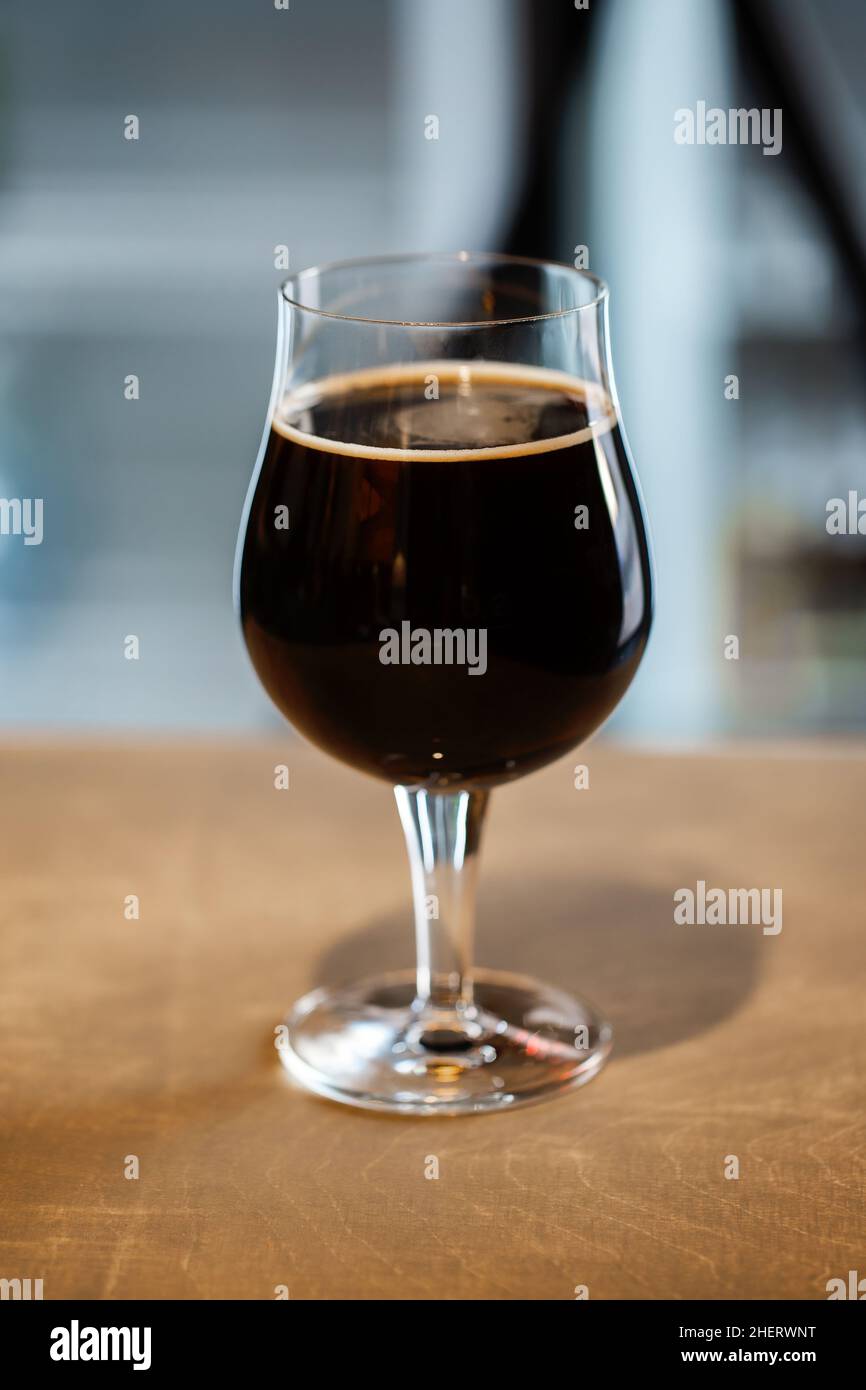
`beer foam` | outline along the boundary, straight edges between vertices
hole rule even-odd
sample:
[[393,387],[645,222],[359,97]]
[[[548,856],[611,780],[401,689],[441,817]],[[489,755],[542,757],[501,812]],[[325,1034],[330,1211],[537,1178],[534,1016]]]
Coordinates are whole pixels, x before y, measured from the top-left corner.
[[[335,375],[285,392],[271,420],[272,427],[286,438],[305,447],[352,457],[392,460],[462,461],[530,456],[581,444],[609,432],[616,423],[616,409],[609,395],[600,385],[557,370],[525,365],[511,365],[494,362],[445,360],[371,368]],[[377,446],[332,439],[304,431],[291,421],[308,409],[324,402],[330,396],[345,396],[403,383],[417,383],[421,388],[432,375],[440,383],[469,386],[480,382],[553,391],[582,401],[590,418],[586,426],[569,434],[519,443],[461,448],[426,448]]]

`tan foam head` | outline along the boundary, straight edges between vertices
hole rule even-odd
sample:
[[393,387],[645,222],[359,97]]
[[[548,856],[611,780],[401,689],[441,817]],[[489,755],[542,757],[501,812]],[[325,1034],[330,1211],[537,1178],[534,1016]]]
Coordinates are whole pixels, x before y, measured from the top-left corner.
[[[388,460],[471,461],[486,458],[522,457],[574,446],[608,432],[616,422],[616,412],[610,397],[600,385],[552,369],[487,362],[459,362],[447,360],[377,367],[338,375],[285,392],[272,419],[273,428],[293,442],[331,453]],[[585,405],[589,423],[579,430],[565,435],[513,444],[463,448],[391,448],[330,439],[303,430],[293,423],[312,407],[332,397],[360,394],[385,387],[416,383],[421,387],[433,377],[441,384],[471,389],[474,384],[505,385],[524,388],[535,393],[544,391],[571,396]]]

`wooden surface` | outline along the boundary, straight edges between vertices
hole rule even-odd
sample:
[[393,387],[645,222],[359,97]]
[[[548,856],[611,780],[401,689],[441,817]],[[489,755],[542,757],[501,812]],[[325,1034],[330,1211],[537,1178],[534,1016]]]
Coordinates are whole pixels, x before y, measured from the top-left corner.
[[[587,748],[590,790],[573,790],[573,758],[495,795],[483,853],[479,960],[586,990],[616,1025],[615,1056],[597,1079],[569,1097],[501,1116],[413,1121],[350,1111],[292,1089],[277,1063],[272,1034],[288,1003],[312,984],[412,963],[407,873],[390,791],[286,740],[274,743],[21,748],[1,752],[2,1207],[0,1276],[43,1278],[45,1298],[269,1298],[284,1284],[293,1298],[572,1299],[579,1284],[594,1298],[824,1298],[827,1279],[866,1269],[864,1178],[866,757],[860,748],[676,757]],[[718,887],[782,887],[785,925],[777,937],[753,927],[674,926],[673,891],[701,879]],[[291,790],[273,789],[274,763],[291,765]],[[126,895],[140,895],[140,921],[124,920]],[[740,1179],[725,1180],[726,1155],[739,1157]],[[126,1156],[139,1156],[140,1179],[124,1178]],[[424,1178],[429,1155],[439,1158],[439,1180]]]

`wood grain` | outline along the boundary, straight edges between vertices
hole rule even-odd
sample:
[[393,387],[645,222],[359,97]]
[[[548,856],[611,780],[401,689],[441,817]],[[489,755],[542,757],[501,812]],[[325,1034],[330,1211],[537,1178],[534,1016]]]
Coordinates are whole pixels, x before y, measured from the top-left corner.
[[[827,1279],[866,1269],[864,1230],[864,939],[866,760],[862,747],[737,750],[716,756],[655,756],[594,746],[579,755],[590,767],[590,789],[575,791],[569,759],[496,795],[483,856],[479,961],[538,974],[590,994],[615,1022],[616,1050],[606,1070],[585,1089],[551,1103],[501,1116],[427,1120],[388,1118],[347,1110],[291,1089],[276,1061],[272,1032],[290,1002],[312,984],[412,963],[408,884],[398,823],[389,790],[289,742],[19,746],[2,757],[2,1216],[0,1276],[44,1278],[45,1298],[271,1298],[280,1283],[297,1299],[567,1299],[583,1284],[593,1298],[824,1298]],[[674,926],[673,891],[701,880],[720,887],[781,887],[785,925],[777,937],[752,926]],[[274,790],[274,763],[291,766],[291,790]],[[140,895],[140,921],[124,920],[126,895]],[[139,1156],[140,1179],[124,1178],[125,1156]],[[724,1178],[726,1155],[739,1157],[740,1179]],[[424,1178],[426,1156],[439,1157],[440,1179]]]

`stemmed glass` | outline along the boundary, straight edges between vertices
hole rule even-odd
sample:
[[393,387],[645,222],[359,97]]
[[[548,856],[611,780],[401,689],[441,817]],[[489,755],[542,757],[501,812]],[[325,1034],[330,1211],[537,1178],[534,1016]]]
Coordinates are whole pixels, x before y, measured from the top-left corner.
[[650,557],[641,503],[622,432],[608,344],[607,287],[593,275],[562,265],[506,256],[461,253],[361,260],[306,270],[288,280],[280,292],[277,359],[268,423],[241,524],[235,580],[243,633],[255,669],[275,704],[308,739],[344,762],[393,784],[410,857],[418,968],[310,993],[293,1007],[281,1058],[296,1080],[333,1100],[384,1111],[432,1115],[509,1109],[583,1083],[597,1073],[611,1047],[611,1029],[588,1002],[525,976],[472,969],[476,860],[490,791],[559,757],[592,733],[623,697],[644,652],[651,619]]

